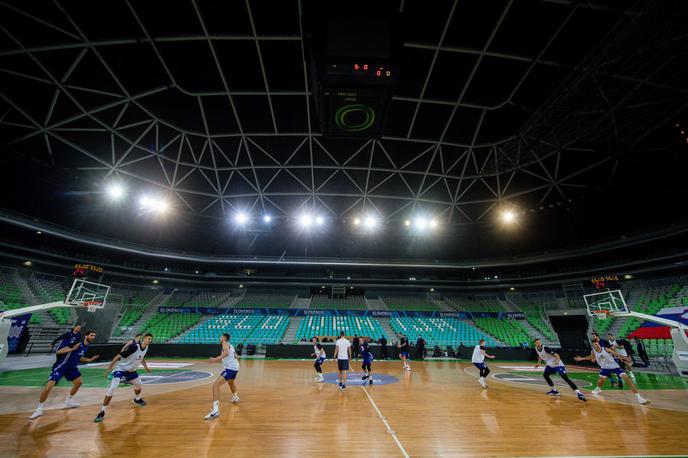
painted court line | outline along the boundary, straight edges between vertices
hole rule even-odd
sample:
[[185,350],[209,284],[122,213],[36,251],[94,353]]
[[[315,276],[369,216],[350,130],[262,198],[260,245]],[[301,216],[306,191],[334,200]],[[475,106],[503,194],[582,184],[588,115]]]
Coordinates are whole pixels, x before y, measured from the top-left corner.
[[378,418],[382,421],[386,428],[388,433],[391,435],[405,458],[409,458],[409,455],[401,443],[396,433],[390,426],[385,416],[383,416],[379,409],[365,387],[364,385],[363,387],[362,387],[364,391],[378,415]]

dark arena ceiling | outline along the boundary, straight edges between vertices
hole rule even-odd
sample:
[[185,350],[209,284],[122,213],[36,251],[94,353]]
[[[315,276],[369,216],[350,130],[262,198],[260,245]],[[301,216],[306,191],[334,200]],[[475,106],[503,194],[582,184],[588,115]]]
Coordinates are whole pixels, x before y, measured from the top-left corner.
[[[321,134],[305,49],[303,15],[311,3],[305,0],[256,1],[57,1],[0,1],[0,160],[3,209],[87,233],[168,248],[221,254],[336,256],[453,259],[486,256],[506,256],[576,245],[685,219],[688,85],[688,7],[686,1],[446,0],[396,0],[389,9],[400,13],[402,41],[400,76],[380,138],[333,138]],[[163,218],[140,213],[136,204],[143,193],[167,199],[171,208]],[[421,238],[410,233],[403,223],[422,214],[437,221],[437,232]],[[306,211],[325,218],[324,227],[305,236],[294,229],[296,219]],[[352,226],[353,219],[373,213],[382,220],[379,235],[360,234]],[[104,192],[111,183],[122,183],[126,190],[125,200],[114,206]],[[517,215],[516,227],[504,228],[498,217],[506,209]],[[232,222],[238,211],[249,215],[248,224],[239,230]],[[357,2],[341,2],[342,11],[356,15]],[[261,223],[265,214],[274,218],[270,225]]]

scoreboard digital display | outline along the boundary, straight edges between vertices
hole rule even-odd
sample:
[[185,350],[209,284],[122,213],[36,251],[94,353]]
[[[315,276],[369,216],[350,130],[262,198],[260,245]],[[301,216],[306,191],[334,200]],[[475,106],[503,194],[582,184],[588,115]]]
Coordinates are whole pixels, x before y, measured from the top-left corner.
[[591,281],[596,289],[620,289],[620,280],[618,275],[613,275],[600,275],[592,278]]
[[78,263],[74,265],[74,268],[72,273],[72,277],[77,278],[87,278],[90,273],[102,274],[104,270],[102,267],[91,264],[84,264]]

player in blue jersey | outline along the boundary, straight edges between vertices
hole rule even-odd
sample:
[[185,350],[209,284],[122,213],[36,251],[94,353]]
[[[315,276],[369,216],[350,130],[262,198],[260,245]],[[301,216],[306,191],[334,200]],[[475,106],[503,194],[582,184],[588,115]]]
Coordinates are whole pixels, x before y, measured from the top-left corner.
[[57,343],[56,360],[55,364],[59,364],[66,357],[66,353],[59,353],[59,349],[60,350],[66,347],[70,347],[74,346],[77,342],[81,342],[83,338],[80,332],[81,328],[81,325],[76,325],[69,331],[57,337],[51,342],[50,346],[51,352]]
[[[39,417],[43,414],[44,404],[47,399],[52,388],[64,377],[73,384],[72,388],[64,403],[64,408],[75,408],[80,406],[73,398],[82,384],[81,375],[78,369],[79,362],[90,362],[97,359],[98,355],[88,358],[85,357],[89,345],[95,340],[96,334],[94,331],[88,331],[84,337],[83,341],[74,343],[71,347],[61,343],[61,347],[57,351],[58,361],[53,365],[51,373],[39,399],[39,403],[35,411],[29,418],[34,419]],[[63,339],[62,342],[69,341],[69,339]]]
[[371,365],[374,358],[372,352],[369,347],[368,341],[363,339],[363,343],[360,347],[359,351],[362,357],[362,370],[364,371],[364,375],[362,376],[362,380],[369,379],[369,385],[373,384],[372,374],[372,370]]
[[399,332],[398,337],[399,341],[397,343],[397,347],[399,350],[399,357],[402,361],[403,365],[402,371],[411,371],[410,364],[409,366],[408,360],[410,356],[410,347],[408,339],[409,338]]

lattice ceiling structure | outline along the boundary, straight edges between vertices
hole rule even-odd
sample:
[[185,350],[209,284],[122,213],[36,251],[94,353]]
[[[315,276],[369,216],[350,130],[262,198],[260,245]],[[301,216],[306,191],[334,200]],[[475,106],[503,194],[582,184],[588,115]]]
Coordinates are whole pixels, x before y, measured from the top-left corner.
[[481,222],[505,205],[524,210],[545,205],[566,204],[571,197],[615,178],[620,161],[656,129],[686,108],[688,100],[688,69],[685,25],[688,16],[686,2],[594,2],[526,0],[497,1],[469,0],[401,0],[398,6],[404,17],[404,58],[401,76],[382,139],[329,139],[320,135],[304,58],[300,1],[160,1],[56,2],[1,2],[0,65],[0,132],[6,154],[18,154],[59,171],[79,171],[78,191],[89,193],[116,178],[130,186],[169,194],[177,211],[221,218],[238,209],[292,218],[302,208],[316,208],[338,218],[373,211],[388,219],[402,219],[414,211],[430,212],[450,224]]

